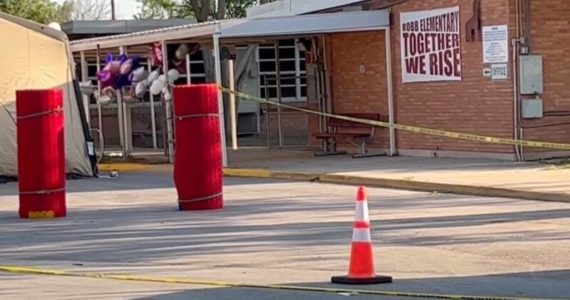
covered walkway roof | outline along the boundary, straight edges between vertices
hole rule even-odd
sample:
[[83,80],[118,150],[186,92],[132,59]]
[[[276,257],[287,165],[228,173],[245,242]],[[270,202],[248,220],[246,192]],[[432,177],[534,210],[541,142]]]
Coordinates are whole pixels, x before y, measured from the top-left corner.
[[344,12],[340,13],[326,13],[296,16],[266,18],[244,19],[239,22],[222,23],[221,36],[222,39],[235,39],[267,37],[281,37],[322,34],[340,32],[379,30],[385,29],[390,26],[390,18],[388,10],[374,10],[372,11]]
[[218,33],[222,40],[243,41],[252,38],[269,38],[324,34],[328,33],[357,31],[380,30],[388,28],[390,24],[389,13],[386,9],[370,11],[314,14],[310,15],[249,19],[234,19],[193,24],[139,32],[79,40],[71,42],[71,50],[75,52],[95,50],[98,46],[103,49],[125,46],[147,45],[155,42],[166,41],[201,39],[210,41],[214,34]]

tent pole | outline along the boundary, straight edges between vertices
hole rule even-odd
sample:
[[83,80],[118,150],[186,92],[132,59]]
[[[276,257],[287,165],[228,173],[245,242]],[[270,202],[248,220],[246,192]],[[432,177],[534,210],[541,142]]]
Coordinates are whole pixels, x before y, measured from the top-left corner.
[[[218,93],[219,116],[220,128],[220,134],[222,150],[222,162],[224,167],[228,167],[227,150],[226,145],[225,122],[224,114],[223,95],[221,90],[219,88]],[[220,53],[220,43],[221,27],[221,23],[217,23],[216,31],[213,36],[213,41],[215,68],[215,78],[217,86],[222,86],[221,62]]]
[[[230,110],[231,128],[232,150],[238,150],[237,129],[237,125],[236,98],[235,94],[231,92],[230,97]],[[228,69],[229,75],[229,87],[232,92],[235,91],[234,65],[234,61],[230,58],[228,62],[229,70]]]
[[[168,159],[169,163],[174,163],[174,149],[173,145],[174,141],[173,129],[172,118],[172,100],[168,101],[165,99],[164,104],[165,102],[166,123],[167,133],[168,155]],[[167,87],[169,90],[168,66],[168,51],[166,41],[161,41],[163,57],[163,68],[162,66],[164,76],[165,76]]]
[[394,118],[394,110],[393,87],[392,68],[391,45],[391,33],[390,28],[386,28],[384,32],[385,34],[386,59],[387,81],[388,99],[389,121],[390,128],[389,129],[389,139],[390,151],[389,150],[390,157],[396,155],[396,142],[395,137]]
[[[150,105],[151,123],[152,135],[153,149],[157,149],[158,147],[157,143],[156,124],[155,107],[154,96],[153,94],[149,92]],[[152,67],[150,58],[147,59],[147,63],[148,73],[152,72]]]
[[278,131],[279,147],[283,147],[283,138],[281,112],[282,112],[281,105],[282,101],[281,84],[281,75],[280,58],[279,47],[279,43],[278,41],[274,43],[275,47],[276,63],[276,69],[277,75],[276,73],[277,95],[278,104],[277,109],[277,113]]

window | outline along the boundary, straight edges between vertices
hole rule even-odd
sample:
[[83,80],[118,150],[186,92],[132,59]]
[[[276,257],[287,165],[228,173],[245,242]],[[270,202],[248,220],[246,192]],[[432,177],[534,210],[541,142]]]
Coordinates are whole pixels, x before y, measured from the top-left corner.
[[[297,45],[297,40],[281,40],[278,44],[281,91],[282,102],[299,102],[306,101],[307,97],[307,83],[306,74],[305,55],[304,51],[300,51]],[[259,74],[260,91],[260,95],[263,99],[267,97],[275,101],[278,97],[277,84],[277,54],[275,45],[271,44],[265,44],[258,47],[258,57],[260,76]]]

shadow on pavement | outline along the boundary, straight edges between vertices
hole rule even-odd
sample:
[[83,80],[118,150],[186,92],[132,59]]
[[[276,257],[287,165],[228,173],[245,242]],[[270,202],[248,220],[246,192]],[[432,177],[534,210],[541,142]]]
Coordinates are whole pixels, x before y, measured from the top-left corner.
[[[174,203],[107,209],[103,207],[71,211],[69,217],[50,221],[32,222],[18,219],[15,213],[0,211],[0,227],[2,231],[2,241],[0,245],[0,256],[29,260],[65,260],[72,256],[75,260],[98,262],[144,261],[171,257],[247,253],[255,253],[259,251],[281,251],[289,247],[332,246],[345,245],[351,238],[353,201],[327,203],[322,201],[308,201],[306,196],[268,197],[227,202],[224,210],[204,212],[179,212]],[[463,244],[486,244],[493,242],[557,241],[570,239],[570,231],[527,228],[516,226],[501,234],[492,231],[484,232],[471,232],[470,228],[497,223],[516,223],[522,221],[549,221],[569,217],[570,209],[561,209],[479,214],[464,216],[408,217],[404,218],[378,219],[391,214],[382,201],[371,205],[371,214],[373,221],[373,240],[381,242],[383,246],[441,246]],[[255,224],[243,222],[274,214],[318,211],[324,213],[347,212],[346,221],[329,221],[321,219],[293,218],[273,224]],[[466,229],[450,236],[437,234],[443,230],[462,227]],[[430,197],[418,199],[410,195],[408,201],[430,203]],[[414,235],[409,232],[424,229],[436,229],[421,235]],[[308,260],[316,258],[314,254],[306,256]],[[33,251],[42,247],[46,248],[41,251]]]
[[[174,183],[172,178],[172,174],[160,172],[150,172],[146,173],[143,172],[139,173],[121,173],[119,177],[111,178],[107,177],[103,178],[87,178],[67,181],[67,193],[97,192],[119,191],[138,190],[148,190],[168,188],[174,188]],[[255,179],[224,178],[224,186],[243,185],[243,184],[252,185],[260,185],[270,183],[275,183],[275,181],[259,179]],[[0,196],[18,196],[18,182],[11,182],[0,185]],[[292,182],[286,180],[278,180],[283,183]]]

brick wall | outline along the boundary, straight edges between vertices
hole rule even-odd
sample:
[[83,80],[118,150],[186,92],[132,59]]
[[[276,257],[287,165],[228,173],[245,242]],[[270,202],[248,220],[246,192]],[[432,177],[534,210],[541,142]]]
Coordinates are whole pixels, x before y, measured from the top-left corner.
[[[334,112],[339,114],[348,113],[378,113],[384,116],[388,115],[386,70],[385,33],[381,31],[373,31],[369,32],[331,34],[328,39],[331,68],[331,90],[333,102]],[[387,147],[388,143],[387,129],[379,129],[372,144],[376,147]]]
[[[392,43],[394,78],[394,90],[397,114],[395,122],[411,125],[507,138],[513,138],[513,95],[512,74],[509,74],[509,80],[501,81],[492,81],[483,77],[483,65],[482,42],[469,43],[465,41],[465,25],[472,15],[472,1],[458,0],[411,0],[392,8]],[[401,51],[400,46],[399,13],[404,12],[450,7],[460,5],[461,31],[462,82],[412,83],[403,84],[400,65]],[[398,131],[397,140],[399,149],[412,149],[454,151],[472,151],[502,153],[512,153],[514,148],[507,146],[484,144],[407,133]],[[514,10],[508,0],[482,0],[482,26],[510,24],[515,20],[509,17]]]
[[[507,138],[513,138],[513,103],[512,66],[509,62],[509,80],[493,81],[483,77],[483,65],[482,42],[466,43],[465,38],[465,24],[472,16],[472,1],[460,0],[410,0],[404,3],[393,6],[391,15],[392,21],[391,33],[394,95],[397,123],[447,130]],[[400,35],[399,13],[403,12],[443,8],[460,5],[461,23],[462,82],[413,83],[403,84],[402,80],[400,60]],[[378,112],[387,116],[387,97],[384,32],[371,32],[331,34],[329,39],[332,70],[332,94],[336,112]],[[511,146],[494,145],[420,135],[403,132],[397,132],[397,141],[399,150],[468,151],[510,154],[514,152]],[[482,0],[482,26],[509,24],[511,38],[515,33],[514,0]],[[387,130],[381,130],[382,136],[375,140],[375,147],[388,147]],[[367,3],[370,9],[385,8],[386,0],[378,0]],[[360,65],[364,65],[367,70],[364,74],[360,73]]]
[[[284,110],[281,115],[281,124],[283,137],[285,145],[294,146],[304,146],[308,144],[309,128],[308,124],[309,119],[306,113],[286,110]],[[270,129],[270,134],[272,145],[278,145],[278,138],[279,134],[278,127],[279,125],[277,116],[278,114],[276,110],[272,109],[270,113],[269,123]],[[266,139],[267,135],[267,114],[261,115],[260,134],[260,139]]]
[[[531,4],[530,26],[531,30],[531,54],[543,55],[544,91],[542,98],[544,102],[544,110],[547,115],[544,119],[530,120],[524,120],[523,124],[533,126],[543,124],[569,122],[570,116],[548,116],[549,113],[560,111],[570,111],[570,0],[561,0],[539,1],[533,0]],[[524,129],[525,138],[539,140],[570,143],[570,124],[561,124],[563,125]],[[547,151],[544,149],[535,149],[527,148],[524,152]]]

